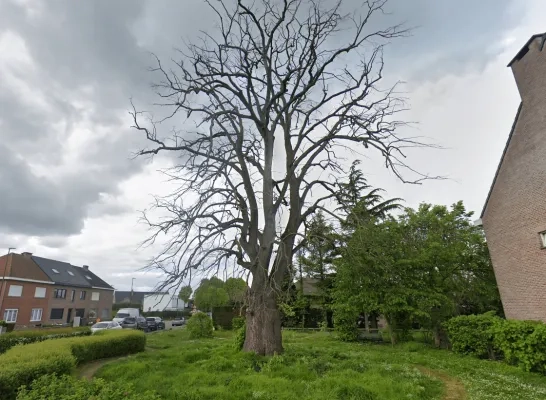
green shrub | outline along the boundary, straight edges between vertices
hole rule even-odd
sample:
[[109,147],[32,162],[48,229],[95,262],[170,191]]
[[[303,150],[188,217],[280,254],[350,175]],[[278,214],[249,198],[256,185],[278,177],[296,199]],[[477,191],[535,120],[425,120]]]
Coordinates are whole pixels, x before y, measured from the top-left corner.
[[458,316],[447,321],[444,325],[447,331],[448,337],[454,352],[462,354],[472,355],[481,358],[495,358],[492,327],[497,323],[502,320],[493,313],[495,312],[492,312],[481,315]]
[[532,321],[500,320],[492,328],[494,344],[502,353],[506,362],[510,364],[516,365],[526,371],[546,372],[546,325],[540,322]]
[[4,354],[0,355],[0,388],[1,398],[6,400],[15,398],[18,388],[23,385],[28,385],[36,378],[44,374],[57,373],[58,375],[71,373],[76,364],[75,357],[71,354],[70,347],[65,343],[70,338],[49,343],[36,343],[25,346],[16,346]]
[[0,320],[0,327],[7,327],[7,322],[4,320]]
[[206,314],[202,312],[197,312],[188,320],[186,328],[188,331],[191,339],[202,338],[209,338],[213,336],[213,323],[211,318]]
[[77,364],[103,358],[123,355],[138,352],[144,349],[146,337],[141,331],[119,331],[107,332],[103,334],[84,337],[66,338],[44,342],[39,342],[22,346],[16,346],[10,349],[4,354],[0,355],[0,392],[2,400],[14,399],[18,388],[23,385],[27,386],[35,379],[43,375],[54,373],[59,375],[70,374]]
[[146,339],[144,332],[133,330],[119,330],[117,331],[103,331],[98,334],[71,341],[71,350],[78,364],[100,359],[125,355],[140,352],[145,349]]
[[45,399],[68,400],[84,399],[103,400],[116,400],[120,399],[135,400],[146,399],[153,400],[160,399],[157,394],[150,391],[144,392],[136,392],[130,384],[115,382],[117,383],[108,382],[102,379],[94,379],[90,381],[75,378],[68,375],[58,376],[54,374],[41,376],[33,382],[30,389],[22,387],[17,396],[17,400],[41,400]]
[[234,338],[234,346],[237,351],[239,351],[243,349],[244,343],[246,339],[246,320],[244,320],[242,325],[238,330]]
[[86,336],[91,335],[91,331],[89,327],[81,327],[77,328],[69,328],[47,329],[38,330],[16,331],[0,335],[0,355],[12,347],[19,344],[27,344],[44,341],[44,340],[55,339],[70,337]]
[[245,318],[243,317],[234,317],[232,320],[232,329],[235,330],[239,330],[245,323]]

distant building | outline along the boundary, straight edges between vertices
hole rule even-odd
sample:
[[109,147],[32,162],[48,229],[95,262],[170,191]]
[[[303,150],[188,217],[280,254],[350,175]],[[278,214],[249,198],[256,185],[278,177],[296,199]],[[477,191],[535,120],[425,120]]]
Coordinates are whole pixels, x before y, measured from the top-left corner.
[[144,300],[144,296],[154,294],[157,292],[153,292],[145,291],[147,292],[129,291],[115,291],[114,296],[114,304],[118,305],[129,304],[140,304],[142,308]]
[[166,292],[162,293],[150,294],[144,296],[143,305],[143,311],[147,312],[150,311],[172,311],[183,310],[185,306],[184,302],[176,296],[173,296]]
[[69,263],[35,256],[27,252],[20,254],[13,253],[0,257],[0,318],[19,327],[30,327],[45,324],[70,324],[76,316],[90,320],[110,318],[114,288],[96,275],[86,266],[78,267]]
[[521,102],[514,121],[479,222],[483,224],[506,318],[526,320],[546,320],[546,78],[546,34],[539,34],[531,37],[509,64],[512,70],[521,98]]

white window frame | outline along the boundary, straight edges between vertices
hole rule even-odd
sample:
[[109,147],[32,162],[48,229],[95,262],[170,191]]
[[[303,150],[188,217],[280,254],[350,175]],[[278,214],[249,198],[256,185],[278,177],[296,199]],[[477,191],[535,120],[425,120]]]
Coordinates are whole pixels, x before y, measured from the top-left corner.
[[100,292],[92,292],[91,297],[91,301],[99,301],[100,299]]
[[[22,297],[23,287],[22,285],[15,285],[11,284],[9,288],[8,295],[8,297]],[[19,289],[18,294],[15,294],[15,292],[12,292],[12,289],[17,290],[17,288]]]
[[[37,298],[46,298],[47,288],[43,287],[36,287],[35,289],[35,293],[34,297]],[[39,295],[42,291],[43,289],[43,295]]]
[[539,233],[541,240],[542,247],[546,248],[546,231],[544,231]]
[[43,313],[43,309],[41,308],[33,308],[31,311],[30,323],[31,322],[40,322],[42,319]]
[[8,323],[14,323],[17,321],[18,313],[18,309],[5,309],[3,319]]

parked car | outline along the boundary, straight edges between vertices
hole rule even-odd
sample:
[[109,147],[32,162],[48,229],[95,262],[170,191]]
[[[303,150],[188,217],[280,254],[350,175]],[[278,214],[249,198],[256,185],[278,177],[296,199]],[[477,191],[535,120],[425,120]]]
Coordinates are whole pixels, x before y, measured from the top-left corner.
[[146,319],[150,330],[160,330],[165,329],[165,324],[163,320],[159,317],[147,317]]
[[137,325],[136,318],[134,317],[126,317],[128,318],[124,318],[120,323],[121,327],[125,329],[137,329]]
[[172,322],[172,326],[181,326],[185,324],[185,321],[184,317],[175,317],[173,321]]
[[118,322],[112,321],[102,321],[93,325],[91,328],[92,333],[94,333],[98,331],[107,330],[115,330],[122,329],[122,326],[117,323]]
[[140,316],[140,310],[136,308],[124,308],[119,310],[113,320],[116,322],[120,323],[125,318],[129,317],[133,317],[135,318]]
[[151,331],[146,320],[146,318],[140,316],[135,318],[137,324],[136,329],[142,330],[145,332]]

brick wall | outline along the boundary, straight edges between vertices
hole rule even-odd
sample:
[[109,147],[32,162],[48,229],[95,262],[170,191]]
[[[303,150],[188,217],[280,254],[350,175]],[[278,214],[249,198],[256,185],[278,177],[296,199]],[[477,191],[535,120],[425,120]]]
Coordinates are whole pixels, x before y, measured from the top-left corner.
[[[4,318],[4,314],[5,310],[12,309],[18,310],[16,324],[17,327],[31,326],[42,323],[46,317],[48,306],[48,301],[51,290],[51,285],[45,284],[25,282],[10,280],[6,280],[5,285],[6,287],[5,294],[0,312],[0,319]],[[21,297],[9,297],[9,289],[11,285],[23,286]],[[42,316],[41,321],[30,321],[32,309],[42,309]],[[35,292],[37,287],[46,288],[46,293],[44,298],[35,298]]]
[[546,249],[542,249],[539,233],[546,230],[546,48],[542,51],[538,49],[541,39],[537,38],[531,43],[529,52],[520,60],[513,63],[512,68],[522,99],[521,110],[494,185],[482,219],[505,313],[507,318],[520,319],[546,320]]
[[[110,320],[113,300],[113,291],[97,289],[76,287],[58,285],[54,285],[51,290],[49,308],[48,313],[46,317],[48,322],[55,323],[66,323],[72,321],[78,310],[84,310],[83,318],[90,319],[97,318]],[[51,309],[63,309],[62,319],[51,319]],[[66,290],[66,298],[55,298],[54,293],[55,289],[62,289]],[[93,293],[99,293],[99,301],[93,300]],[[90,313],[91,310],[95,310],[97,314],[95,318]],[[81,292],[85,290],[85,299],[81,299]],[[72,300],[72,291],[75,291],[74,300]]]

